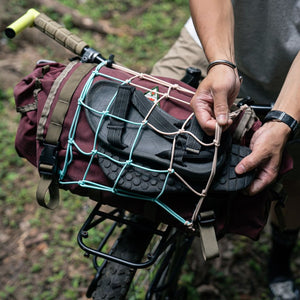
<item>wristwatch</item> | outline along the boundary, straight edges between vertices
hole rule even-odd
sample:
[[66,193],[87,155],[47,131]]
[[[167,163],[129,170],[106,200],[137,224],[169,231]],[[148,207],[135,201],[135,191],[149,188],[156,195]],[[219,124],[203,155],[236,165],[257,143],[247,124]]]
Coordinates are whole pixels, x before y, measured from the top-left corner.
[[292,117],[288,114],[284,112],[276,110],[271,110],[265,117],[263,123],[265,123],[274,120],[278,120],[276,121],[282,122],[289,126],[291,130],[291,133],[290,137],[291,139],[297,129],[298,123],[293,117]]

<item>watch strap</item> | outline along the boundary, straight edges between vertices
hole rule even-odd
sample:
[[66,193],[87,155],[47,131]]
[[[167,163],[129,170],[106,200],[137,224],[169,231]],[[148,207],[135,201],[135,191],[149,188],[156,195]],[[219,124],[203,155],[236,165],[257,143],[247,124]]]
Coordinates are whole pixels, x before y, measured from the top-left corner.
[[268,121],[276,120],[284,123],[290,127],[292,135],[294,134],[297,128],[298,124],[298,122],[292,117],[288,114],[282,111],[275,110],[271,110],[265,117],[263,123],[270,122]]

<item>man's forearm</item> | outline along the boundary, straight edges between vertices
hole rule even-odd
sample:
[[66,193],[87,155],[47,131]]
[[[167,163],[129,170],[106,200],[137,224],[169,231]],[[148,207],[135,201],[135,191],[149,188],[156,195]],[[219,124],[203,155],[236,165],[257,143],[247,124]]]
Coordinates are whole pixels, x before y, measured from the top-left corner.
[[191,14],[195,27],[200,39],[207,58],[209,62],[220,59],[224,59],[235,63],[234,52],[234,18],[231,0],[190,0],[190,6]]
[[292,65],[287,76],[283,86],[276,102],[273,109],[283,111],[295,118],[299,123],[300,119],[300,51],[298,54],[294,60]]

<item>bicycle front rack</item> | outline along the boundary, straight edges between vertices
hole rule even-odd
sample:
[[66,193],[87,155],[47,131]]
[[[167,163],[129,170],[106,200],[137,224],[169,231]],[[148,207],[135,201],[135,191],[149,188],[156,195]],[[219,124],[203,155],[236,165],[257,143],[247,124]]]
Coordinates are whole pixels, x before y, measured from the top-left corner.
[[[163,229],[159,229],[153,225],[152,226],[135,220],[132,216],[125,211],[121,209],[111,207],[103,209],[102,204],[98,202],[79,231],[77,239],[79,245],[85,252],[85,256],[93,255],[93,265],[97,272],[88,289],[86,295],[91,297],[103,269],[107,261],[112,261],[126,266],[132,268],[138,269],[147,268],[154,264],[165,249],[171,245],[169,256],[173,252],[174,244],[176,237],[176,231],[172,230],[172,226],[167,226]],[[149,252],[144,256],[148,258],[147,259],[139,263],[120,258],[113,255],[110,250],[104,251],[110,239],[113,235],[117,228],[125,226],[136,226],[146,232],[159,237],[159,242],[152,249],[148,249]],[[146,298],[150,299],[152,294],[156,291],[163,289],[164,287],[158,288],[158,281],[168,260],[168,256],[164,262],[150,287]],[[93,229],[106,220],[112,221],[104,237],[100,238],[100,231],[97,230],[91,235]],[[99,242],[98,247],[92,247],[87,245],[88,238],[93,240],[95,234]],[[186,253],[193,239],[188,239],[185,243],[187,246],[182,249]],[[99,266],[98,262],[99,258],[104,260]]]
[[[145,225],[133,220],[126,214],[124,210],[116,208],[113,208],[109,211],[101,209],[102,204],[98,202],[79,231],[77,239],[79,245],[85,252],[85,256],[94,255],[94,267],[98,270],[100,266],[98,265],[97,258],[108,260],[133,268],[146,268],[152,265],[163,251],[172,241],[172,236],[170,236],[170,228],[168,227],[164,230],[159,229]],[[128,226],[128,225],[141,227],[142,225],[145,231],[150,231],[153,235],[157,235],[161,237],[159,244],[154,250],[148,253],[146,261],[139,263],[134,262],[119,258],[103,250],[109,239],[113,234],[117,228],[123,226],[123,225]],[[91,237],[89,233],[94,228],[106,220],[111,220],[113,223],[108,231],[100,242],[98,247],[94,248],[87,245],[86,241]],[[100,239],[100,233],[96,231],[93,235],[98,235],[96,238]]]

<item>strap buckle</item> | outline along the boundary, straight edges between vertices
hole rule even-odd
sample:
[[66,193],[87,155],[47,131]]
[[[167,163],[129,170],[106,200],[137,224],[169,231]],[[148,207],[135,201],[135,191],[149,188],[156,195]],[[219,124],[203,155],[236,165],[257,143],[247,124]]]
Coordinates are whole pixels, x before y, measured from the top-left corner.
[[201,212],[198,216],[198,221],[199,237],[200,237],[202,253],[204,261],[215,258],[219,256],[219,250],[216,236],[214,227],[215,221],[215,213],[211,210],[209,211]]
[[38,168],[40,176],[41,175],[51,176],[56,175],[58,159],[57,161],[58,151],[58,144],[56,145],[50,144],[43,142],[44,147],[41,153],[39,160]]
[[201,212],[198,217],[198,221],[200,225],[200,226],[205,227],[213,226],[214,225],[216,220],[215,215],[216,214],[212,211],[204,211],[206,212]]

